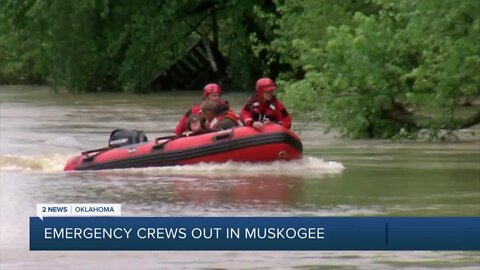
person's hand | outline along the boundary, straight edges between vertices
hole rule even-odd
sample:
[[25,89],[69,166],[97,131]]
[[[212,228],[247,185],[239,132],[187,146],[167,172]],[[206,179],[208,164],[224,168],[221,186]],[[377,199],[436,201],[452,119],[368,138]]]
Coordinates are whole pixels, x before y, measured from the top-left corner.
[[252,127],[256,129],[257,130],[262,130],[264,126],[261,122],[255,121],[252,125]]
[[263,121],[263,124],[268,124],[273,122],[269,119],[269,118],[265,118]]

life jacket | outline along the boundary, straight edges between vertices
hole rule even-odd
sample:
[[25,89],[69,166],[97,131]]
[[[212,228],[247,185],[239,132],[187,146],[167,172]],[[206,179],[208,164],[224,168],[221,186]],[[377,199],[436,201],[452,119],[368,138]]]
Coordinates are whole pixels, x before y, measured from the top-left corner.
[[242,109],[241,114],[241,120],[248,126],[252,126],[255,121],[262,122],[266,122],[267,119],[272,122],[279,124],[289,129],[291,128],[292,121],[291,117],[286,109],[285,105],[274,96],[271,101],[267,101],[263,100],[263,98],[256,95],[253,95],[247,102]]
[[256,121],[262,122],[268,119],[273,122],[279,122],[283,120],[278,117],[278,110],[283,110],[284,106],[280,105],[275,97],[270,101],[266,102],[267,101],[262,101],[256,96],[250,100],[249,105],[252,111],[252,118]]
[[174,131],[175,134],[180,135],[185,131],[186,131],[186,123],[189,116],[193,114],[197,115],[200,114],[201,108],[201,104],[198,104],[194,106],[184,114],[178,123]]
[[241,121],[239,116],[232,111],[230,110],[228,110],[225,114],[219,115],[213,119],[210,123],[210,128],[212,129],[216,129],[219,123],[221,123],[223,119],[227,118],[232,120],[238,126],[243,126],[243,122]]

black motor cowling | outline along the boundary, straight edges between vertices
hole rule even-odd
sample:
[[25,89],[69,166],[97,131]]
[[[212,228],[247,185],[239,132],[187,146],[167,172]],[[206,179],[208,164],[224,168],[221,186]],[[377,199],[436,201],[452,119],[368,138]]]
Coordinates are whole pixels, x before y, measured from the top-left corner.
[[108,146],[112,148],[124,146],[139,143],[148,141],[147,137],[143,131],[135,130],[119,129],[115,129],[117,130],[112,131],[109,139]]

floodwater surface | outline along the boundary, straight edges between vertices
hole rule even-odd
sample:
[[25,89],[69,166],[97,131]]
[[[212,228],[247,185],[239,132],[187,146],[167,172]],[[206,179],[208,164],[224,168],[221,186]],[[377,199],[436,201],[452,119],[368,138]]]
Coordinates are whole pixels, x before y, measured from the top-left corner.
[[[406,269],[478,269],[480,262],[480,252],[449,252],[297,251],[150,252],[29,252],[28,217],[35,216],[35,203],[122,203],[122,215],[135,216],[480,216],[480,141],[469,134],[480,132],[478,128],[460,132],[461,141],[455,142],[396,142],[380,140],[350,140],[337,138],[334,134],[324,134],[325,127],[322,123],[308,124],[294,119],[294,130],[301,138],[304,145],[304,159],[291,162],[276,162],[265,164],[233,163],[154,168],[77,172],[66,173],[62,170],[67,158],[85,150],[106,146],[110,131],[117,128],[143,129],[149,138],[170,135],[182,114],[201,99],[201,92],[172,92],[153,95],[51,93],[46,87],[0,86],[0,269],[132,269],[223,268],[246,269],[261,268]],[[247,98],[246,94],[227,94],[225,96],[237,112]]]

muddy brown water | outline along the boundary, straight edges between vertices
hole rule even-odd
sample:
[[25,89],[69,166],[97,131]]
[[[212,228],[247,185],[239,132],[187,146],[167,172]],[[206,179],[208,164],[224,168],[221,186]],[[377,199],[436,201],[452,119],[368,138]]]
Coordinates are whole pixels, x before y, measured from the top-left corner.
[[[440,268],[473,269],[480,267],[480,252],[362,252],[358,251],[260,252],[247,251],[195,252],[29,252],[28,247],[28,216],[35,216],[35,203],[90,203],[99,202],[122,203],[122,215],[141,216],[415,216],[480,216],[480,142],[469,134],[479,129],[461,131],[462,140],[458,142],[398,142],[374,140],[350,140],[336,138],[335,134],[324,134],[325,127],[322,123],[307,124],[294,120],[294,129],[300,136],[304,144],[304,158],[300,161],[253,165],[246,163],[204,164],[183,167],[113,170],[93,172],[63,173],[62,169],[67,158],[83,150],[105,146],[110,131],[119,127],[144,130],[150,138],[170,134],[182,113],[200,100],[200,92],[176,92],[153,95],[103,94],[82,95],[68,93],[52,94],[46,87],[18,86],[0,86],[0,269],[119,269],[238,268],[242,269],[265,268],[400,269],[436,269]],[[226,97],[237,112],[248,95],[227,93]]]

